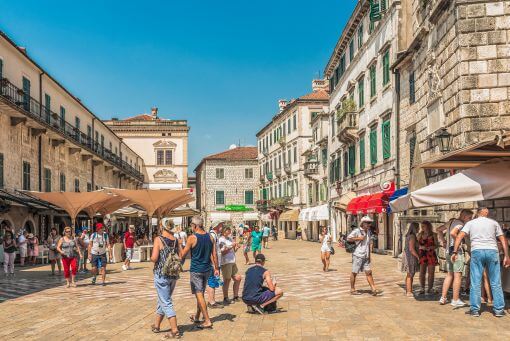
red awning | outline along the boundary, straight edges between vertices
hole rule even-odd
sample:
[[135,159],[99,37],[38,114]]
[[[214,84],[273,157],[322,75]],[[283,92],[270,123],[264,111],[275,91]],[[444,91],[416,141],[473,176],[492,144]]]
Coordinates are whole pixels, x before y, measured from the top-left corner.
[[370,197],[368,201],[367,213],[382,213],[387,211],[387,209],[389,201],[389,195],[383,192],[379,192],[372,195]]
[[361,195],[360,197],[356,197],[349,201],[346,211],[350,214],[357,214],[358,210],[358,205],[359,201],[363,198]]
[[366,214],[367,212],[369,201],[371,195],[365,195],[360,197],[360,201],[358,203],[358,213],[361,213]]

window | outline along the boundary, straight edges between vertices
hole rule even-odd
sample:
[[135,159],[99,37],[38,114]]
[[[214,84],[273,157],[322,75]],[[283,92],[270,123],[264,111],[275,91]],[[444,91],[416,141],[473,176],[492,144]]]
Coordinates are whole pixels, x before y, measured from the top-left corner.
[[215,196],[215,201],[216,205],[224,205],[225,203],[224,191],[216,191]]
[[252,179],[253,177],[253,168],[246,168],[245,171],[245,178],[248,179]]
[[360,140],[359,144],[360,152],[360,171],[364,170],[365,168],[365,137],[363,136]]
[[249,190],[245,191],[245,204],[249,205],[253,205],[254,201],[254,194],[252,190]]
[[352,61],[354,58],[354,38],[352,38],[349,44],[349,62],[353,62]]
[[335,134],[335,130],[336,124],[335,119],[335,115],[334,113],[331,117],[331,133],[333,137]]
[[216,168],[216,179],[224,179],[224,169],[222,168]]
[[60,191],[65,192],[66,190],[66,177],[64,173],[60,173],[59,179],[60,183]]
[[290,134],[291,132],[291,119],[289,118],[287,122],[287,134]]
[[409,75],[409,100],[410,104],[414,104],[416,100],[415,95],[415,73],[413,70]]
[[410,165],[409,167],[411,170],[414,164],[414,159],[416,147],[416,134],[414,131],[413,134],[411,136],[409,143],[409,159]]
[[[92,190],[92,184],[88,182],[87,183],[87,192],[91,192]],[[96,187],[97,189],[97,186]]]
[[23,94],[23,106],[24,110],[29,111],[30,111],[30,88],[31,88],[30,84],[30,80],[25,77],[22,78]]
[[[0,188],[4,188],[4,155],[0,153]],[[2,62],[0,58],[0,78],[1,76],[1,62]]]
[[50,192],[52,191],[51,174],[51,170],[47,168],[45,168],[44,171],[44,178],[45,190],[46,192]]
[[327,148],[323,148],[321,151],[321,162],[324,168],[325,167],[327,166]]
[[391,137],[390,120],[388,119],[382,123],[382,128],[381,126],[382,134],[382,139],[383,155],[383,159],[387,159],[390,158],[391,154]]
[[296,163],[297,163],[297,146],[294,147],[293,156],[293,162]]
[[45,94],[45,105],[44,112],[46,117],[45,118],[47,123],[50,123],[51,112],[51,97],[47,94]]
[[173,161],[173,159],[172,150],[165,150],[165,164],[168,165],[172,165]]
[[385,12],[387,8],[387,0],[381,0],[380,2],[380,6],[381,12]]
[[375,127],[371,129],[370,134],[370,161],[371,165],[375,165],[377,162],[377,127]]
[[164,151],[162,150],[157,150],[156,154],[157,156],[157,165],[164,165]]
[[390,81],[390,59],[389,50],[390,49],[386,50],[383,56],[383,85],[385,85],[389,83]]
[[64,107],[62,106],[60,106],[60,122],[59,124],[61,129],[65,129],[65,123],[66,111]]
[[74,191],[76,192],[80,192],[80,183],[79,179],[76,178],[74,181]]
[[100,144],[101,148],[101,152],[104,153],[104,144],[105,140],[104,135],[101,134]]
[[375,27],[375,22],[371,20],[369,24],[369,34],[370,34],[374,31]]
[[0,59],[0,81],[3,77],[3,61],[4,60]]
[[370,82],[370,94],[371,98],[375,96],[376,96],[376,65],[375,63],[369,68]]
[[343,174],[344,178],[348,176],[349,174],[349,156],[347,151],[345,151],[343,157]]
[[341,78],[342,77],[344,73],[346,68],[345,53],[341,56],[340,60],[340,64],[339,67],[340,71],[339,78]]
[[293,130],[295,131],[297,128],[297,118],[296,114],[294,114],[293,119]]
[[358,28],[358,48],[359,50],[362,46],[363,44],[363,24],[359,24],[361,25]]
[[352,145],[348,147],[349,167],[349,175],[351,175],[351,176],[355,174],[355,147],[356,146]]
[[75,117],[75,129],[76,127],[75,134],[77,139],[79,138],[80,130],[80,119],[79,117]]
[[358,107],[361,108],[364,106],[364,80],[363,78],[358,81]]
[[22,182],[22,186],[23,190],[31,190],[30,177],[31,170],[31,166],[29,162],[23,161],[23,167]]

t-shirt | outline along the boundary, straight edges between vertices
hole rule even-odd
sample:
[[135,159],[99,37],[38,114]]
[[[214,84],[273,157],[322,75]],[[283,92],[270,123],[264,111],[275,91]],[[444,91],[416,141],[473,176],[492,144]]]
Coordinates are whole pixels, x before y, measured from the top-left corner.
[[99,234],[97,233],[93,233],[90,239],[93,243],[91,251],[92,256],[93,255],[101,255],[106,253],[107,246],[108,240],[108,234],[104,233]]
[[368,258],[370,254],[370,244],[371,232],[370,230],[364,231],[360,228],[356,228],[348,235],[348,239],[362,236],[366,236],[365,237],[362,241],[356,241],[356,248],[354,252],[353,251],[353,256],[359,257],[362,258]]
[[263,229],[263,237],[268,237],[270,234],[271,229],[267,226],[264,226]]
[[186,246],[187,238],[187,233],[184,231],[182,231],[178,233],[179,237],[178,237],[181,243],[181,246],[184,247]]
[[462,229],[462,233],[463,232],[470,236],[471,246],[471,251],[478,250],[498,250],[497,241],[497,237],[503,235],[502,229],[498,222],[492,219],[484,217],[479,217],[466,223]]
[[25,248],[27,247],[26,240],[25,236],[22,233],[18,238],[18,245],[19,243],[18,247],[22,247]]
[[[233,246],[233,242],[232,239],[221,236],[219,240],[221,255],[220,265],[235,263],[235,254]],[[228,253],[224,254],[222,252],[228,249]]]
[[82,236],[82,240],[85,248],[89,248],[88,247],[90,240],[90,236],[86,233],[85,232]]
[[217,260],[219,264],[221,261],[221,252],[220,247],[219,238],[217,234],[214,230],[210,230],[210,234],[213,238],[215,244],[217,256]]
[[130,233],[130,231],[127,231],[124,236],[124,240],[125,242],[126,248],[130,249],[134,247],[135,238],[134,234]]
[[251,232],[252,241],[252,245],[254,246],[258,246],[260,245],[263,234],[262,231],[258,231],[258,232],[254,230],[254,231]]

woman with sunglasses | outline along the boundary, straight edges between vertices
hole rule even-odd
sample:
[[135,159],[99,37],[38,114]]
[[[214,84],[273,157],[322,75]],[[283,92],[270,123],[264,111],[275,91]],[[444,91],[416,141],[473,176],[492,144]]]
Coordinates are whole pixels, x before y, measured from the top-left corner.
[[77,256],[82,257],[81,252],[79,248],[77,239],[73,236],[71,228],[67,226],[64,230],[64,236],[59,239],[57,246],[57,250],[62,256],[62,262],[64,269],[64,276],[67,282],[66,287],[68,288],[71,286],[76,288],[75,278],[77,271],[78,260]]

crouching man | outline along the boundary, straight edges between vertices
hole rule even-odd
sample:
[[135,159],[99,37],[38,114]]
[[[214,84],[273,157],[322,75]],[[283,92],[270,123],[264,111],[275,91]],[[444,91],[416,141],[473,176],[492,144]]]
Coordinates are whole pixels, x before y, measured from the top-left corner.
[[[265,260],[265,255],[258,253],[255,258],[255,265],[249,268],[246,272],[242,296],[243,302],[256,312],[260,314],[264,314],[264,311],[272,311],[276,310],[276,301],[280,299],[283,295],[283,290],[276,286],[276,280],[273,280],[269,271],[264,268]],[[267,286],[263,286],[264,280]]]

